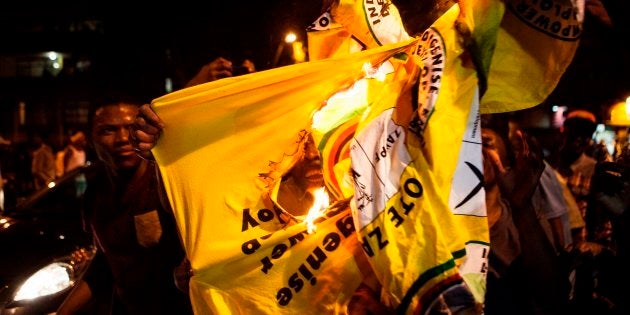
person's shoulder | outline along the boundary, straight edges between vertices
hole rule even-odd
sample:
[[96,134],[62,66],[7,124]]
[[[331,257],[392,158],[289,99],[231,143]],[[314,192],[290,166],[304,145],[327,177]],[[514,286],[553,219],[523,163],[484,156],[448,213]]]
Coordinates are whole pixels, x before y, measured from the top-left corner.
[[594,168],[597,163],[597,160],[593,157],[587,155],[583,153],[581,157],[581,163],[590,168]]
[[582,153],[578,159],[572,164],[572,169],[573,169],[580,172],[584,174],[593,174],[596,166],[597,164],[597,160],[592,157],[591,157],[586,154]]
[[107,167],[104,162],[98,160],[96,161],[91,161],[88,167],[89,171],[86,174],[86,180],[88,184],[88,188],[91,186],[98,186],[103,183],[108,182],[108,176]]

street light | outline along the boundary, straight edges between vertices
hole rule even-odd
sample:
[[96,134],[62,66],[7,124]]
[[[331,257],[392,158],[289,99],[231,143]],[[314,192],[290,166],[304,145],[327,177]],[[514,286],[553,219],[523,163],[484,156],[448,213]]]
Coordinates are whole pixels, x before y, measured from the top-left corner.
[[289,44],[292,45],[293,51],[293,57],[295,61],[300,62],[304,61],[304,55],[301,42],[297,41],[297,35],[292,32],[288,32],[284,38],[284,42],[279,43],[273,62],[272,67],[276,67],[278,64],[281,55],[284,49],[285,44]]
[[285,43],[289,44],[294,43],[297,38],[297,37],[294,32],[289,32],[285,37]]

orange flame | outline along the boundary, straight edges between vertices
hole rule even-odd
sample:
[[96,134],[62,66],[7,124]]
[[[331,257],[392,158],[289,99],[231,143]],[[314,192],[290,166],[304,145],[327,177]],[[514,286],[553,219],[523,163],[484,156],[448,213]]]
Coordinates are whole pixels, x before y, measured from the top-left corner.
[[314,201],[313,205],[309,210],[304,221],[307,226],[307,232],[310,234],[314,233],[316,229],[314,222],[314,220],[321,216],[329,206],[329,197],[324,187],[321,187],[314,192]]

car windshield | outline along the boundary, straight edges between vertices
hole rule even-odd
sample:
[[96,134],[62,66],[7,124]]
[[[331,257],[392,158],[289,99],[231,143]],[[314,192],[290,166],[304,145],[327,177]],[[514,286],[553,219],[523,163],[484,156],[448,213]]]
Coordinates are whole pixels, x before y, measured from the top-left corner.
[[17,205],[16,209],[10,215],[17,216],[50,215],[60,217],[74,217],[79,216],[86,184],[85,168],[63,177],[49,185],[49,187],[36,192]]

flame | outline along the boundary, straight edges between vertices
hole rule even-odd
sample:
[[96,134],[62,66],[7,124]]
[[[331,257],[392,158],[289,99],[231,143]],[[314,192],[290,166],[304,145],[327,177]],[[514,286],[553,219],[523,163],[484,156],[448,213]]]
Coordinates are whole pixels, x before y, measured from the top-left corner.
[[377,66],[373,66],[372,64],[368,62],[364,64],[362,68],[365,73],[366,78],[372,78],[384,83],[386,79],[386,75],[394,71],[393,65],[388,61]]
[[314,220],[321,216],[329,206],[329,197],[324,187],[321,187],[314,192],[314,201],[313,205],[309,210],[304,221],[307,227],[307,232],[310,234],[314,233],[316,229],[314,222]]

